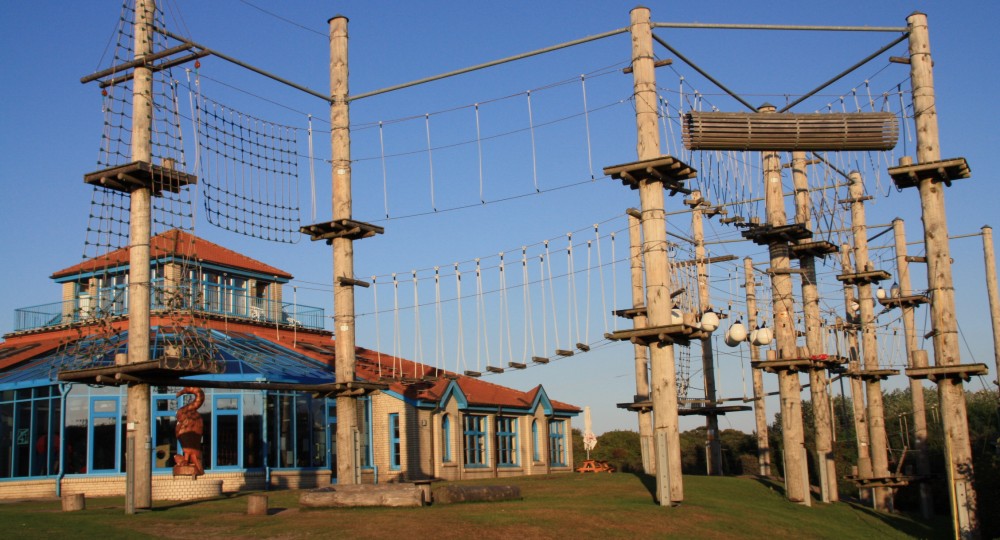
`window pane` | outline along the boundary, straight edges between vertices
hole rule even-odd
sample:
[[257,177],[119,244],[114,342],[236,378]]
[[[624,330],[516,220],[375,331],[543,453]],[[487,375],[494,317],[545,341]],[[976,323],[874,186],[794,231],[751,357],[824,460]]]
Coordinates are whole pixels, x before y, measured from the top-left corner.
[[308,467],[311,463],[311,427],[310,416],[309,397],[305,395],[298,395],[296,398],[296,414],[295,418],[296,428],[296,439],[297,443],[296,454],[296,461],[294,466],[299,467]]
[[262,396],[257,393],[248,393],[243,395],[244,401],[243,416],[244,458],[243,467],[248,468],[258,468],[263,466],[262,455]]
[[8,478],[12,476],[13,443],[14,442],[13,419],[13,403],[6,403],[0,406],[0,478]]
[[[30,464],[33,442],[31,431],[31,406],[32,402],[29,400],[15,403],[16,426],[15,457],[14,463],[15,467],[15,476],[29,476]],[[30,389],[27,389],[28,395],[30,398]]]
[[324,410],[326,406],[325,399],[311,399],[312,436],[312,461],[311,466],[318,467],[322,467],[326,465],[326,424]]
[[87,473],[87,463],[89,431],[89,401],[87,397],[69,397],[67,401],[66,424],[65,430],[66,444],[66,466],[68,474],[81,473]]
[[115,470],[116,466],[117,441],[116,436],[117,417],[95,417],[93,421],[93,471],[111,470]]
[[221,467],[224,466],[239,466],[238,456],[239,434],[239,415],[218,415],[216,420],[217,424],[216,443],[216,464]]

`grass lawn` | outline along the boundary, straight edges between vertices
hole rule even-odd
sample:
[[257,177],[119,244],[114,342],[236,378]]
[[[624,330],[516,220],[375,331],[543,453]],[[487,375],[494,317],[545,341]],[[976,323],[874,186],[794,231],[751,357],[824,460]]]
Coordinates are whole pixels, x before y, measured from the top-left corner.
[[651,478],[627,474],[567,474],[460,483],[469,484],[512,484],[521,487],[522,501],[438,505],[420,508],[370,508],[298,510],[298,491],[274,491],[269,494],[270,516],[246,516],[246,493],[195,502],[156,502],[153,510],[126,517],[122,498],[88,498],[86,512],[61,513],[59,500],[0,503],[0,535],[4,538],[172,538],[195,540],[210,538],[298,538],[303,537],[437,539],[460,538],[503,538],[521,540],[536,538],[772,538],[948,538],[951,534],[947,518],[926,524],[906,516],[882,514],[849,503],[805,507],[786,502],[779,490],[752,478],[685,476],[685,503],[676,508],[662,508],[653,503],[650,488]]

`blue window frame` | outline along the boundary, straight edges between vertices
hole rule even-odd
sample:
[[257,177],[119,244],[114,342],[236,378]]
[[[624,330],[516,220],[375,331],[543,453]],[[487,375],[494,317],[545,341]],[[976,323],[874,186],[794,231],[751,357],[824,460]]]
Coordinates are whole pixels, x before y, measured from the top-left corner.
[[153,396],[153,418],[152,435],[154,443],[153,462],[154,470],[170,470],[174,464],[173,456],[182,453],[176,438],[176,413],[178,406],[178,398],[172,394],[165,394]]
[[517,456],[518,452],[517,429],[517,419],[512,417],[497,417],[496,422],[497,450],[497,460],[499,466],[516,466],[518,462]]
[[481,415],[465,415],[464,420],[465,460],[465,466],[478,467],[484,467],[488,465],[488,451],[486,435],[486,417]]
[[61,404],[57,386],[45,387],[25,388],[0,392],[0,478],[49,476],[59,473],[59,452],[60,432],[59,427]]
[[388,419],[390,450],[390,468],[393,470],[399,470],[401,457],[401,445],[399,419],[399,413],[390,413]]
[[89,447],[88,466],[87,471],[94,473],[116,473],[123,469],[121,456],[124,450],[121,446],[122,437],[120,412],[120,398],[116,396],[91,396],[90,401]]
[[445,414],[442,418],[442,462],[452,462],[451,437],[451,421],[449,415]]
[[550,465],[557,466],[566,466],[565,432],[565,420],[554,420],[549,423],[550,459]]
[[358,399],[362,409],[362,414],[359,415],[359,424],[358,428],[361,446],[361,462],[360,466],[370,468],[373,466],[373,457],[372,452],[373,440],[372,442],[373,433],[371,427],[371,398],[366,396]]
[[537,419],[532,420],[531,428],[532,432],[532,459],[536,462],[540,461],[540,452],[538,430],[538,423]]
[[242,409],[242,400],[240,394],[217,394],[212,397],[213,406],[212,425],[212,469],[240,468],[241,464],[243,433],[242,425],[240,421]]

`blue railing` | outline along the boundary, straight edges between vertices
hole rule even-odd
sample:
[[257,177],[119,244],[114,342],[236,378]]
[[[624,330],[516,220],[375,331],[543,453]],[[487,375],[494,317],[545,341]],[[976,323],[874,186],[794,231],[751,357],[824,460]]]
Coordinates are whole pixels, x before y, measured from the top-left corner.
[[[217,288],[163,287],[154,287],[150,303],[151,312],[191,310],[263,323],[288,325],[314,329],[324,329],[325,313],[323,308],[295,304],[287,302],[276,302],[243,294],[233,294],[229,291]],[[85,296],[72,300],[15,309],[15,332],[83,322],[97,318],[123,316],[129,314],[124,290],[115,290],[113,295],[109,290],[95,296]]]

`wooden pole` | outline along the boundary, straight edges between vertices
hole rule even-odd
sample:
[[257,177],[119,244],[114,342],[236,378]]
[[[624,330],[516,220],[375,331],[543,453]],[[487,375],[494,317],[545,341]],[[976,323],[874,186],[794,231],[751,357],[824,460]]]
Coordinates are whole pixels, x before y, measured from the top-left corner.
[[[632,301],[633,308],[641,308],[645,306],[645,297],[643,283],[643,272],[641,228],[640,220],[636,216],[628,215],[630,250]],[[641,454],[644,472],[648,474],[655,474],[653,423],[652,414],[650,410],[639,410],[638,415]],[[649,377],[649,365],[646,345],[634,344],[635,373],[636,377],[636,395],[642,399],[648,399],[650,394]],[[646,328],[647,320],[646,314],[635,316],[632,320],[634,328]]]
[[[150,285],[151,187],[136,187],[130,194],[128,305],[129,314],[127,363],[143,363],[150,360]],[[131,477],[131,501],[126,501],[126,512],[152,507],[151,398],[149,385],[130,383],[127,388],[127,405],[126,446],[133,449],[126,456],[126,465]],[[136,66],[133,79],[131,161],[152,163],[152,148],[151,144],[153,111],[152,72],[146,66]],[[153,0],[137,0],[135,4],[133,58],[139,60],[153,52],[152,48],[155,5]]]
[[[927,478],[930,474],[930,464],[928,452],[927,427],[924,394],[924,388],[920,380],[911,378],[909,384],[913,413],[913,423],[918,475]],[[907,253],[904,223],[902,219],[897,218],[892,221],[893,226],[899,293],[901,297],[912,295],[912,291]],[[905,340],[905,348],[909,367],[926,367],[926,355],[915,355],[918,348],[916,332],[914,308],[913,304],[902,304],[901,309]],[[922,516],[927,520],[933,517],[933,499],[930,482],[925,480],[919,486]]]
[[[328,21],[330,37],[331,138],[332,156],[332,217],[336,220],[352,218],[352,204],[348,88],[348,18],[336,15]],[[339,286],[340,278],[354,279],[353,239],[342,237],[332,238],[333,256],[335,351],[335,373],[337,383],[354,381],[355,369],[355,336],[354,287]],[[357,400],[355,396],[341,396],[336,398],[337,414],[337,482],[342,485],[356,483],[358,466],[354,443],[358,433]]]
[[[767,417],[765,401],[766,396],[763,385],[763,370],[751,367],[757,444],[758,448],[759,475],[766,476],[771,476],[771,453],[769,445]],[[747,257],[744,261],[746,302],[747,306],[747,328],[751,328],[755,324],[757,317],[755,275],[751,258]],[[759,348],[748,340],[751,361],[759,360]]]
[[[778,372],[781,412],[786,496],[788,500],[806,505],[811,504],[805,453],[801,403],[801,385],[797,371],[782,370]],[[790,267],[789,246],[786,241],[774,240],[769,245],[772,291],[774,333],[778,358],[794,358],[798,356],[796,330],[794,326],[794,306],[791,277],[787,271]],[[767,223],[772,226],[782,226],[787,224],[778,153],[773,151],[761,152],[764,182]],[[762,115],[775,112],[774,106],[766,105],[758,110]]]
[[[657,459],[656,468],[657,489],[656,498],[660,505],[665,506],[683,501],[683,484],[682,480],[675,364],[672,344],[652,344],[650,348],[651,372],[651,386]],[[643,252],[646,264],[646,300],[648,324],[654,326],[669,325],[671,308],[663,185],[658,181],[643,180],[639,187],[642,216]],[[651,159],[661,155],[658,128],[657,96],[649,8],[639,7],[630,11],[630,30],[632,38],[632,59],[637,131],[637,152],[639,160]]]
[[[858,456],[858,476],[862,479],[868,479],[872,477],[872,471],[867,412],[863,382],[859,376],[851,376],[850,380],[855,434]],[[856,316],[852,305],[856,303],[854,287],[851,283],[844,282],[845,318],[841,320],[843,331],[847,339],[848,353],[848,371],[855,374],[861,370],[860,355],[860,348],[855,327]],[[846,244],[842,244],[840,249],[842,270],[844,274],[854,274],[854,267],[850,258],[850,247]],[[859,497],[864,504],[871,504],[871,489],[859,489]]]
[[[870,376],[866,381],[867,411],[871,462],[873,475],[877,478],[888,478],[890,474],[888,463],[888,443],[885,431],[883,401],[880,378]],[[854,242],[854,258],[858,273],[872,270],[868,252],[866,219],[864,205],[864,187],[861,175],[857,171],[849,173],[849,195],[851,202],[852,235]],[[862,350],[864,371],[879,370],[878,348],[874,321],[875,313],[874,306],[875,302],[870,282],[858,282],[858,294],[859,312],[862,335]],[[892,488],[874,488],[874,508],[885,511],[892,509]]]
[[[694,203],[692,214],[692,234],[694,242],[699,304],[699,311],[703,314],[711,308],[704,238],[702,193],[696,190],[689,195]],[[722,451],[719,430],[718,416],[714,414],[706,414],[706,467],[708,475],[722,475]],[[711,334],[701,340],[705,396],[708,406],[713,407],[717,405],[717,396],[715,370]]]
[[994,249],[992,227],[986,225],[981,228],[983,238],[985,270],[993,336],[994,351],[996,371],[993,373],[1000,385],[1000,293],[998,293],[998,282]]
[[[821,499],[824,502],[834,502],[838,500],[836,464],[832,447],[833,428],[830,411],[831,404],[828,392],[828,383],[825,367],[815,367],[809,371],[810,391],[814,416],[814,434],[816,453],[816,464],[819,478]],[[810,355],[824,354],[821,314],[814,256],[810,255],[803,255],[799,258],[802,280],[801,285],[807,349]],[[796,215],[796,222],[808,226],[811,219],[811,202],[808,189],[808,180],[806,171],[807,161],[805,152],[796,151],[792,155],[792,173],[795,197]]]
[[[919,182],[919,190],[928,270],[935,365],[946,366],[960,364],[960,355],[948,234],[944,200],[944,185],[928,178]],[[964,391],[961,379],[945,378],[938,382],[941,410],[948,453],[948,476],[955,512],[956,536],[963,538],[978,538],[980,534],[975,491],[973,485],[973,464]],[[940,160],[940,154],[933,79],[933,68],[926,15],[918,12],[908,16],[910,67],[915,129],[917,137],[917,163],[926,163]]]

